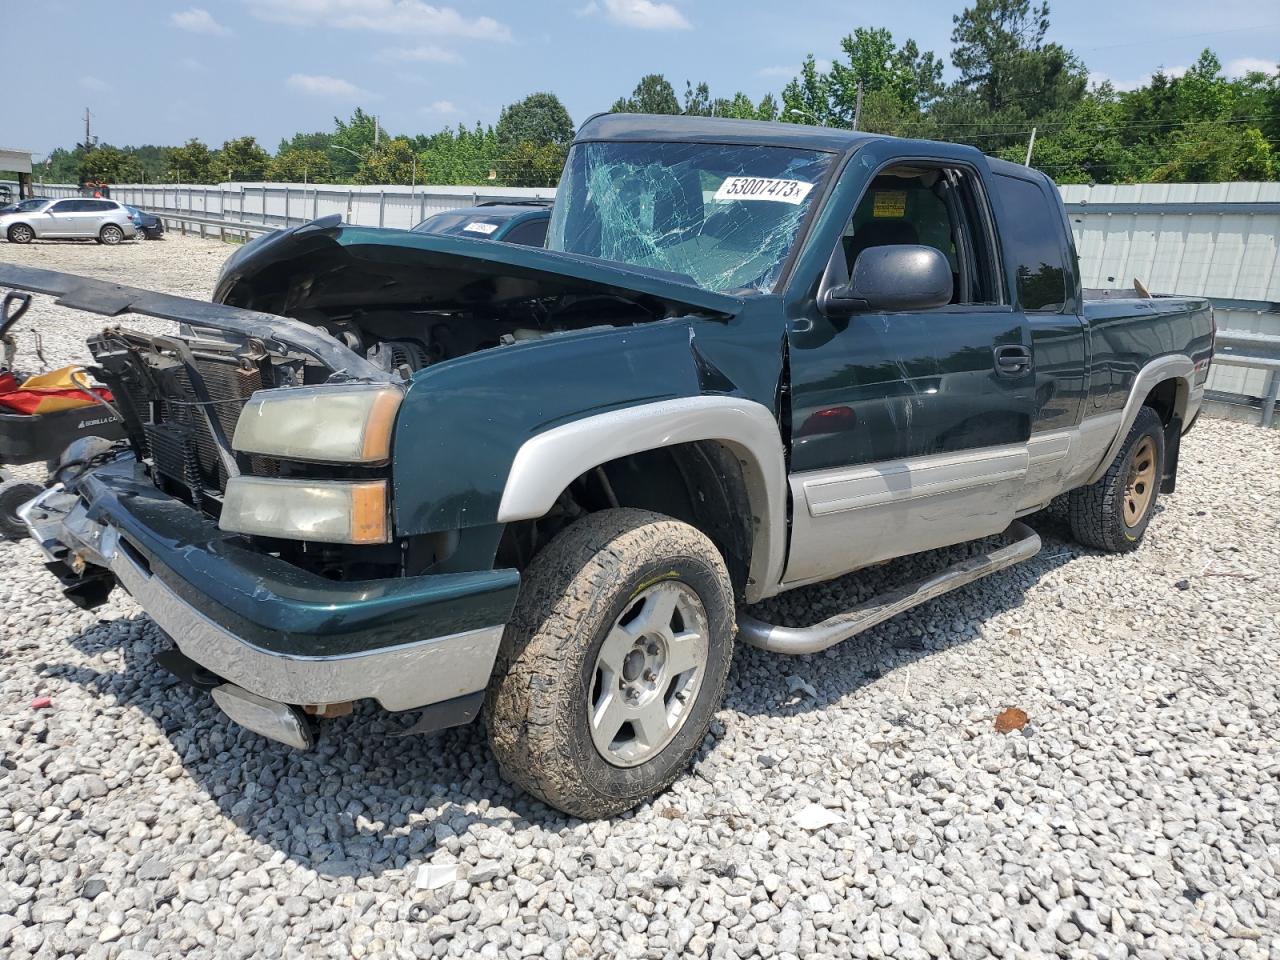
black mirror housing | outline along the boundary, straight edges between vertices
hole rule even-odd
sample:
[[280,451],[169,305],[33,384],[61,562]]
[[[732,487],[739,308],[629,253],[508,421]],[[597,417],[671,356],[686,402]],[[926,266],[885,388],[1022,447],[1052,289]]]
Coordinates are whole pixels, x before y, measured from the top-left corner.
[[910,244],[869,247],[858,255],[849,283],[828,288],[820,298],[819,307],[826,316],[847,317],[859,312],[878,311],[892,312],[929,309],[949,304],[953,295],[953,277],[947,258],[934,247]]

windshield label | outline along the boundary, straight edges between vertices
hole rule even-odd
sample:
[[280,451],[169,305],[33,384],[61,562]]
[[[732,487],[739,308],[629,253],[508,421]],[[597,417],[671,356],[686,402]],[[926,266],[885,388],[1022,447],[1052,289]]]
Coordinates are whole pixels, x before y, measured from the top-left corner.
[[726,178],[712,198],[717,201],[751,200],[784,202],[797,205],[802,202],[813,187],[812,183],[797,180],[736,176]]
[[473,232],[485,235],[489,235],[493,233],[497,230],[497,224],[478,222],[471,222],[464,226],[463,231]]

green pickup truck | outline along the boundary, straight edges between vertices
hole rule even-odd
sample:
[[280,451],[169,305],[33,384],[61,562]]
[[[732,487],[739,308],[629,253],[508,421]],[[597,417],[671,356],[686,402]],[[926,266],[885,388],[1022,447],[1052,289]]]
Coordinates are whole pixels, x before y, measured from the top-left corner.
[[[61,304],[118,318],[128,312],[178,320],[180,336],[148,336],[114,324],[90,340],[98,377],[111,387],[127,441],[81,441],[66,452],[56,482],[21,511],[74,602],[92,607],[123,586],[175,644],[160,660],[247,728],[301,748],[312,744],[317,722],[371,699],[421,733],[482,717],[505,775],[553,806],[585,818],[617,814],[665,788],[686,768],[720,704],[736,639],[781,653],[813,653],[902,610],[1036,553],[1040,539],[1019,520],[1066,494],[1074,534],[1089,547],[1118,552],[1138,547],[1159,494],[1174,490],[1180,437],[1197,415],[1213,349],[1213,316],[1206,300],[1112,292],[1084,299],[1070,229],[1053,183],[1035,171],[986,157],[971,147],[793,125],[707,118],[601,115],[583,125],[567,158],[544,249],[319,221],[250,242],[227,261],[211,304],[16,266],[0,266],[0,286],[55,295]],[[761,599],[895,557],[987,537],[962,563],[804,629],[764,623],[744,610]]]

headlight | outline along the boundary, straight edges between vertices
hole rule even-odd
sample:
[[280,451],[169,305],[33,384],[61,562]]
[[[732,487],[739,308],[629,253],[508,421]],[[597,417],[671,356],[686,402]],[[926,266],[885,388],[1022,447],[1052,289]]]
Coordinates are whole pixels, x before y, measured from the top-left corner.
[[240,476],[228,479],[219,525],[222,530],[286,539],[359,544],[386,543],[389,539],[386,480],[353,482],[328,480],[315,481]]
[[334,463],[381,463],[390,459],[391,429],[403,394],[397,389],[385,386],[354,384],[282,388],[257,391],[245,404],[236,426],[232,445],[237,451],[293,460]]

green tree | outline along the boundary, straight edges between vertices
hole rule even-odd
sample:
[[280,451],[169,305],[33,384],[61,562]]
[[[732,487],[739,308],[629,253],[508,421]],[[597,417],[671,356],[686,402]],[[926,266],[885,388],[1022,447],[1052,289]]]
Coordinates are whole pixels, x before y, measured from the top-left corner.
[[271,159],[268,153],[257,144],[255,136],[246,136],[224,142],[211,161],[211,171],[215,179],[225,176],[228,181],[260,181],[265,179],[267,166]]
[[851,122],[856,107],[858,87],[862,85],[865,100],[867,94],[882,93],[886,102],[892,100],[913,113],[925,107],[943,92],[942,76],[943,64],[932,52],[921,52],[914,40],[909,39],[901,46],[895,44],[891,32],[885,28],[874,29],[859,27],[841,40],[841,47],[846,60],[833,62],[830,74],[830,92],[835,113]]
[[979,0],[954,18],[952,62],[961,76],[930,109],[926,129],[930,135],[971,142],[991,152],[1019,143],[1024,144],[1032,126],[1063,121],[1087,93],[1087,72],[1081,60],[1059,44],[1045,41],[1050,22],[1048,2],[1033,7],[1031,0]]
[[832,100],[831,82],[827,74],[818,69],[814,56],[810,53],[803,62],[800,74],[787,83],[782,92],[782,106],[780,119],[786,122],[820,125],[838,125],[839,117]]
[[108,145],[100,145],[84,153],[77,166],[76,174],[78,182],[93,181],[109,183],[134,183],[140,181],[142,174],[142,169],[136,158],[115,147]]
[[620,98],[611,106],[611,112],[676,115],[682,112],[681,104],[671,83],[661,74],[649,74],[640,79],[630,97]]
[[266,179],[276,182],[299,183],[326,183],[333,182],[330,159],[331,151],[306,148],[293,148],[279,152],[269,161],[266,171]]
[[296,133],[289,139],[282,138],[278,147],[277,154],[301,150],[315,150],[320,151],[327,150],[335,134],[321,131],[311,133]]
[[564,146],[552,143],[538,145],[526,140],[516,144],[505,151],[501,159],[500,178],[504,185],[526,187],[551,187],[558,183],[565,157]]
[[362,184],[411,184],[416,167],[417,157],[412,141],[405,137],[383,139],[367,153],[357,173],[355,182]]
[[339,182],[353,182],[364,158],[374,146],[375,138],[381,140],[387,133],[380,128],[377,118],[357,107],[347,121],[334,117],[335,133],[329,137],[326,147],[329,151],[334,175]]
[[210,183],[217,179],[212,174],[212,163],[213,155],[206,144],[198,139],[192,138],[182,147],[168,148],[167,169],[162,175],[163,179],[175,178],[179,181],[189,183]]
[[419,179],[424,183],[447,185],[470,185],[497,181],[500,150],[494,128],[477,125],[471,130],[461,125],[455,130],[445,129],[436,134],[415,138],[415,146],[419,152]]
[[502,109],[496,128],[497,137],[500,144],[508,148],[520,143],[530,143],[538,147],[549,145],[566,146],[573,138],[575,130],[571,117],[559,99],[552,93],[538,92],[530,95],[521,100]]

